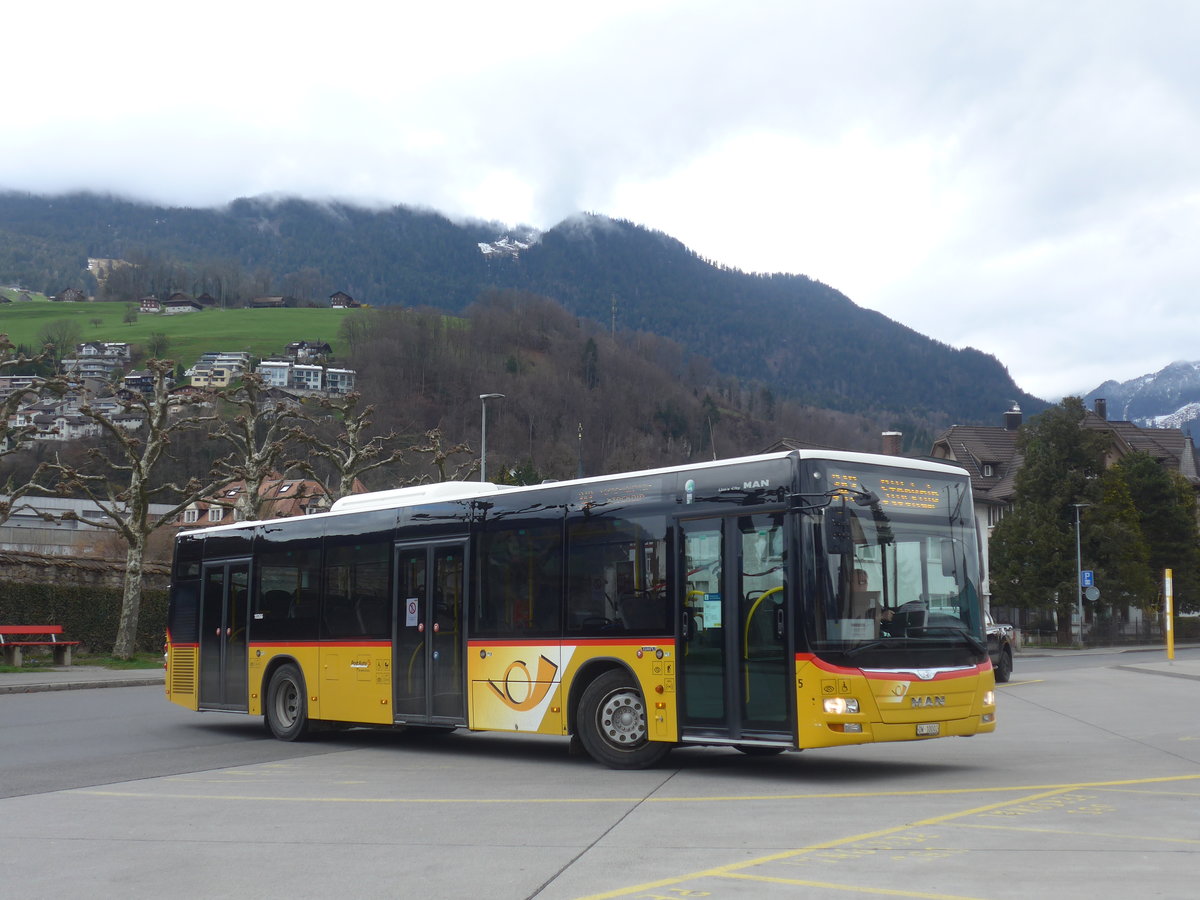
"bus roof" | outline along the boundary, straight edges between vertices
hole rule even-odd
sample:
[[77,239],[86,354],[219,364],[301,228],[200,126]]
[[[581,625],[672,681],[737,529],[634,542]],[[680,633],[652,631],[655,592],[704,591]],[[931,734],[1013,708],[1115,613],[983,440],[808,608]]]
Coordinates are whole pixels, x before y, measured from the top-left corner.
[[[897,468],[951,474],[964,474],[962,467],[950,462],[847,451],[795,449],[771,453],[699,462],[652,469],[573,479],[548,481],[538,485],[510,486],[484,482],[450,481],[351,495],[337,500],[328,512],[312,514],[316,517],[337,516],[360,512],[407,507],[430,503],[479,498],[503,493],[536,491],[574,485],[598,484],[633,477],[645,477],[726,466],[774,461],[792,457],[799,460],[810,459],[871,465],[884,465]],[[179,532],[194,536],[215,534],[262,524],[289,521],[287,517],[269,520],[250,520]]]

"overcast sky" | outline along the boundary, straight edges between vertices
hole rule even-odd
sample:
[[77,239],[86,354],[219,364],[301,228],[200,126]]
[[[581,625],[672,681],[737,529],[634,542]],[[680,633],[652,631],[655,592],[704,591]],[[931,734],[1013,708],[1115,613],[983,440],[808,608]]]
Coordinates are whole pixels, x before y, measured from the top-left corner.
[[116,0],[100,5],[67,0],[54,4],[17,3],[6,10],[0,187],[42,192],[91,188],[169,204],[209,206],[264,193],[429,207],[450,215],[548,228],[577,211],[599,212],[667,232],[707,258],[749,271],[802,273],[839,289],[854,301],[955,347],[973,346],[997,356],[1024,390],[1051,399],[1155,371],[1175,359],[1200,360],[1195,304],[1200,268],[1200,3],[1186,0],[776,2],[647,0],[406,3],[215,0],[200,5]]

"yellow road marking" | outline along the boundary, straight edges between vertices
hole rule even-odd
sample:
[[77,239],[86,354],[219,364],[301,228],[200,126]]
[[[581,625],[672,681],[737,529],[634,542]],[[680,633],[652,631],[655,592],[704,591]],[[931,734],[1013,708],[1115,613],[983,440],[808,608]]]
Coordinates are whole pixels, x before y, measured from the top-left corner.
[[585,896],[579,900],[603,900],[671,886],[703,878],[724,877],[743,870],[773,862],[791,859],[818,851],[831,849],[863,841],[874,840],[917,828],[935,825],[1013,805],[1071,792],[1077,788],[1072,786],[1042,792],[1020,798],[935,817],[873,832],[856,835],[769,855],[752,860],[717,867],[603,893]]
[[978,898],[972,898],[959,895],[935,894],[931,893],[833,883],[768,876],[757,876],[731,873],[722,877],[768,883],[774,883],[864,894],[874,894],[899,897],[920,898],[920,900],[978,900]]
[[[749,861],[721,866],[602,893],[589,895],[579,900],[602,900],[665,888],[698,879],[729,877],[753,878],[758,877],[739,874],[745,869],[851,844],[885,837],[918,828],[941,824],[1007,807],[1070,793],[1081,788],[1140,784],[1199,779],[1199,775],[1064,785],[1019,798],[926,819],[874,832],[856,835],[805,847],[773,854]],[[933,897],[937,896],[915,894],[909,896]]]

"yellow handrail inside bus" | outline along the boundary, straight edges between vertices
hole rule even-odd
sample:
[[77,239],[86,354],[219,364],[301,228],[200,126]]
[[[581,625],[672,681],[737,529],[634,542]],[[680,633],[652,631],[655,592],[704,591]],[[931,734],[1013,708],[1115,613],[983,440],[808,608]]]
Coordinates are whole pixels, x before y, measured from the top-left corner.
[[745,673],[745,683],[746,703],[750,701],[749,658],[749,639],[750,629],[753,617],[761,603],[772,594],[782,591],[782,586],[777,586],[766,591],[757,598],[752,605],[747,615],[744,629],[743,658]]
[[412,680],[413,670],[415,664],[424,647],[424,639],[417,644],[413,652],[408,665],[406,674],[407,680],[407,686],[409,694],[411,695],[413,688]]

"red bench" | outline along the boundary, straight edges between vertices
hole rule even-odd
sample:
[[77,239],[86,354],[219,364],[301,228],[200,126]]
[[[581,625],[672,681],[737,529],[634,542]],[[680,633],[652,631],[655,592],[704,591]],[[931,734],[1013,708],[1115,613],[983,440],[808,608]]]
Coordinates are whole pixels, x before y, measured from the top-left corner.
[[3,652],[3,658],[6,665],[20,667],[23,661],[22,647],[48,646],[52,648],[56,665],[71,665],[71,657],[73,648],[78,645],[79,641],[64,641],[59,638],[63,631],[62,626],[54,625],[22,625],[6,626],[0,625],[0,648]]

